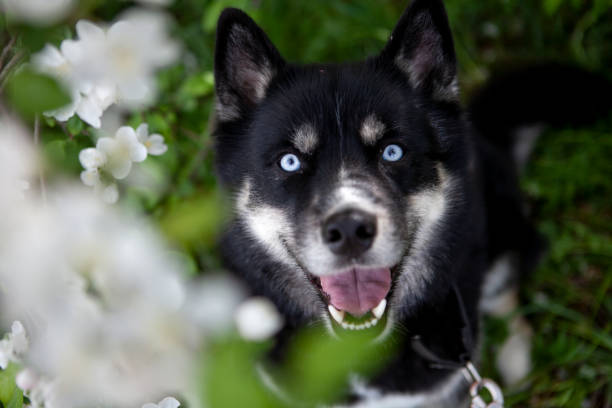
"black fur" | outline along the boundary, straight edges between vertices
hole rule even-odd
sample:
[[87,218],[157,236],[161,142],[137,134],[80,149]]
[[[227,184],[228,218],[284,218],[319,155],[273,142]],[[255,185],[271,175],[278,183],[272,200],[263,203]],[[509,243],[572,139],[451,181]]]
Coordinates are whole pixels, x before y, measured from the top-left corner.
[[[516,174],[506,150],[482,135],[493,131],[486,127],[473,131],[457,101],[455,56],[451,34],[441,0],[415,0],[401,18],[382,54],[360,63],[340,65],[296,65],[285,62],[260,28],[240,10],[224,10],[218,25],[215,70],[219,119],[215,134],[218,175],[226,188],[237,193],[248,178],[257,202],[282,209],[297,226],[297,244],[301,243],[300,231],[306,228],[306,215],[322,213],[327,205],[325,200],[342,163],[381,188],[380,199],[397,220],[412,221],[404,218],[407,208],[398,197],[407,197],[428,186],[440,183],[436,165],[440,162],[456,183],[443,224],[439,226],[421,262],[435,272],[421,292],[403,300],[394,311],[401,334],[419,334],[425,344],[441,358],[457,360],[463,352],[463,332],[466,326],[452,291],[453,281],[458,286],[469,316],[468,326],[476,338],[478,330],[478,302],[484,273],[495,257],[509,250],[526,254],[536,235],[522,208]],[[226,266],[245,280],[254,293],[271,299],[286,318],[287,325],[278,339],[277,356],[281,356],[284,342],[295,330],[320,320],[320,316],[303,307],[293,291],[296,285],[313,286],[305,279],[300,283],[288,277],[296,272],[270,255],[247,230],[246,221],[238,216],[227,229],[221,244]],[[449,375],[448,371],[434,369],[409,346],[409,337],[398,336],[401,351],[386,368],[372,378],[370,383],[385,391],[408,392],[430,389]],[[383,141],[401,144],[407,152],[407,158],[397,163],[382,163],[379,158],[383,146],[365,147],[357,135],[364,117],[372,112],[387,125]],[[313,124],[319,131],[319,145],[312,155],[302,155],[303,165],[299,172],[289,175],[277,166],[281,155],[295,150],[289,140],[291,132],[305,122]],[[413,230],[402,226],[408,254],[411,250]],[[305,293],[316,293],[312,288],[304,288]],[[473,109],[476,118],[481,110]]]

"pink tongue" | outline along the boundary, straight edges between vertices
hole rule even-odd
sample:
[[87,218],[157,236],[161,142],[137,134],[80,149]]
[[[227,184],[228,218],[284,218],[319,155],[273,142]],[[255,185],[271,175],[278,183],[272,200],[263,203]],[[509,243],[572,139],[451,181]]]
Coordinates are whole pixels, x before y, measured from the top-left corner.
[[359,317],[378,305],[381,300],[385,298],[390,289],[391,281],[391,277],[390,270],[386,268],[378,269],[354,269],[350,271],[339,275],[323,276],[320,279],[323,291],[330,296],[330,303],[339,310],[345,311],[356,317]]

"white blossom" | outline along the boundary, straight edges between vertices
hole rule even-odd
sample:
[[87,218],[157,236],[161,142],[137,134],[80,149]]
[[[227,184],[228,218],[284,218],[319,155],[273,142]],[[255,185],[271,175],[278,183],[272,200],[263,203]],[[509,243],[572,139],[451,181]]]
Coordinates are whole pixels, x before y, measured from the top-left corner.
[[255,297],[248,300],[241,304],[236,313],[235,318],[237,327],[240,334],[244,339],[255,341],[261,341],[270,338],[280,330],[283,324],[283,319],[272,302],[265,298],[261,297]]
[[135,130],[128,126],[120,127],[115,133],[114,137],[103,137],[98,140],[95,148],[85,148],[79,154],[79,159],[84,169],[80,175],[82,181],[86,186],[93,187],[97,194],[107,203],[112,204],[118,201],[119,193],[118,186],[112,179],[120,180],[125,179],[132,169],[132,164],[144,161],[148,154],[155,155],[160,155],[167,151],[167,147],[162,136],[158,134],[148,135],[148,124],[142,124]]
[[149,135],[148,125],[143,123],[136,130],[136,134],[139,141],[146,147],[148,154],[155,155],[161,155],[165,153],[168,149],[167,145],[164,142],[164,138],[159,134],[155,134]]
[[[164,392],[179,392],[183,395],[196,395],[190,390],[198,363],[200,348],[207,335],[229,324],[200,318],[207,312],[215,314],[215,318],[230,320],[231,316],[219,309],[222,304],[233,310],[241,298],[228,281],[224,291],[215,281],[186,285],[180,264],[149,225],[133,214],[124,215],[116,208],[105,206],[85,191],[72,185],[60,187],[49,184],[47,188],[47,199],[43,204],[33,195],[20,202],[0,194],[0,280],[0,318],[4,324],[19,319],[27,324],[28,337],[20,324],[14,324],[11,333],[0,342],[0,359],[3,366],[18,358],[25,369],[18,374],[17,382],[35,408],[74,408],[88,406],[125,408],[139,406]],[[5,191],[14,181],[30,174],[33,169],[31,152],[14,123],[1,117],[0,138],[0,191]],[[110,159],[106,151],[106,162],[96,152],[88,151],[79,158],[93,171],[102,162],[102,169]],[[163,400],[157,405],[161,408],[172,408],[177,405],[171,400]],[[209,308],[205,310],[193,310],[197,307]]]
[[[66,59],[62,51],[51,45],[47,44],[41,51],[32,57],[32,64],[40,71],[53,76],[61,82],[70,90],[71,102],[67,105],[54,110],[45,112],[45,115],[53,117],[60,121],[66,121],[76,114],[83,120],[95,128],[100,128],[102,113],[117,99],[115,87],[101,83],[95,84],[90,81],[79,81],[75,76],[74,66]],[[64,49],[68,39],[62,44]]]
[[[22,212],[14,228],[4,231],[0,241],[0,281],[4,290],[0,310],[8,316],[34,316],[33,321],[38,322],[36,338],[32,339],[26,361],[27,366],[54,378],[54,390],[58,408],[104,405],[122,407],[137,404],[148,395],[154,395],[162,389],[184,389],[191,374],[192,354],[199,344],[199,336],[183,311],[186,293],[179,267],[163,248],[151,230],[139,221],[120,216],[81,191],[70,190],[50,191],[47,205],[22,204]],[[19,331],[15,329],[14,341],[18,339]]]
[[12,350],[12,345],[8,339],[4,339],[0,340],[0,369],[5,370],[11,360],[12,356],[13,348]]
[[124,125],[117,132],[114,138],[104,137],[99,139],[96,146],[97,151],[107,159],[104,166],[116,179],[124,179],[129,173],[134,162],[138,163],[144,161],[147,156],[147,148],[139,141],[133,128]]
[[0,369],[6,369],[9,362],[20,362],[23,356],[28,349],[28,345],[29,343],[23,325],[18,321],[14,321],[11,327],[11,331],[4,339],[0,340]]
[[74,5],[75,0],[0,0],[0,8],[12,17],[16,19],[23,20],[39,25],[50,25],[65,17]]
[[[27,142],[31,137],[26,130],[13,120],[6,117],[0,117],[0,161],[3,165],[4,171],[0,171],[0,210],[3,214],[3,218],[5,222],[10,222],[10,217],[5,206],[16,203],[14,201],[22,201],[25,197],[25,191],[30,188],[30,180],[36,172],[38,166],[37,161],[37,156],[31,145]],[[2,231],[2,221],[0,221],[0,231]]]
[[179,401],[172,397],[166,397],[158,403],[157,404],[151,403],[147,403],[142,406],[142,408],[178,408],[180,405]]
[[178,56],[178,46],[167,35],[167,18],[156,11],[130,11],[109,27],[100,26],[86,20],[80,20],[76,25],[77,39],[64,39],[59,48],[49,45],[32,57],[32,63],[39,70],[57,78],[70,90],[71,103],[63,107],[44,113],[64,122],[76,114],[83,120],[95,128],[100,128],[102,115],[107,108],[116,103],[129,107],[142,107],[152,102],[156,93],[154,74],[157,70],[174,62]]
[[26,391],[31,390],[35,388],[39,381],[39,377],[35,371],[31,369],[27,368],[20,371],[15,379],[17,385],[21,390]]
[[85,169],[90,170],[96,169],[103,166],[107,162],[107,158],[105,154],[101,151],[95,148],[86,148],[79,153],[79,160],[82,165]]
[[85,20],[78,21],[76,28],[78,36],[78,40],[66,40],[62,43],[61,50],[66,59],[72,64],[76,78],[81,81],[105,84],[115,87],[118,100],[129,106],[149,104],[155,95],[155,85],[154,74],[157,69],[168,65],[175,61],[178,55],[178,47],[166,34],[167,21],[164,15],[153,12],[132,11],[125,15],[107,29]]

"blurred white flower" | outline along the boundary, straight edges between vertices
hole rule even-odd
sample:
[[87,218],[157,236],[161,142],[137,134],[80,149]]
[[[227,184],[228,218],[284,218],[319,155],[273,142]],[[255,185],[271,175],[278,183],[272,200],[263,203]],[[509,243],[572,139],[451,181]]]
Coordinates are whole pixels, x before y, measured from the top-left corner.
[[[0,174],[0,185],[2,188],[0,195],[0,210],[3,214],[2,219],[6,222],[10,222],[10,215],[6,213],[6,206],[15,203],[15,201],[23,201],[25,195],[24,192],[30,188],[30,184],[28,180],[35,174],[38,166],[37,157],[33,148],[28,142],[31,137],[18,123],[11,119],[0,116],[0,155],[0,163],[2,163],[4,169]],[[4,221],[0,220],[0,232]]]
[[185,310],[191,321],[208,332],[221,335],[226,333],[233,329],[235,312],[245,297],[243,289],[235,280],[225,275],[210,276],[204,281],[189,285]]
[[24,395],[27,396],[30,401],[29,408],[62,408],[61,403],[58,401],[56,387],[56,382],[42,378],[32,369],[26,368],[19,373],[16,378],[16,383],[19,388],[24,391]]
[[265,298],[261,297],[255,297],[248,300],[241,304],[236,313],[235,318],[236,324],[240,335],[247,340],[256,341],[263,341],[275,335],[281,328],[283,324],[283,319],[272,302]]
[[105,154],[99,150],[95,148],[86,148],[79,153],[79,160],[82,165],[85,169],[90,170],[96,169],[102,166],[106,163],[107,159]]
[[146,148],[148,153],[152,155],[161,155],[165,153],[168,149],[167,145],[164,142],[163,136],[156,134],[149,135],[148,124],[142,123],[136,130],[136,134],[139,142],[143,144]]
[[14,188],[14,193],[16,198],[20,200],[24,200],[25,198],[25,192],[29,190],[31,186],[29,182],[29,181],[21,179],[16,181]]
[[174,62],[178,56],[178,45],[167,36],[167,18],[162,14],[153,11],[133,10],[124,15],[107,29],[85,20],[78,21],[76,28],[78,36],[78,40],[65,40],[61,47],[64,56],[74,68],[75,75],[79,82],[83,81],[111,85],[116,88],[118,100],[129,106],[139,106],[149,104],[155,95],[155,71]]
[[[165,392],[176,392],[182,395],[194,395],[193,378],[200,362],[199,351],[206,337],[231,324],[231,315],[219,307],[224,304],[232,311],[242,298],[229,280],[220,286],[217,280],[186,286],[181,263],[163,244],[152,228],[133,214],[125,215],[101,203],[85,190],[70,186],[60,188],[48,184],[46,203],[37,201],[34,196],[18,202],[0,193],[0,277],[0,317],[5,324],[19,318],[28,328],[27,338],[21,324],[14,324],[11,333],[0,342],[0,363],[4,366],[18,357],[25,369],[18,375],[17,382],[36,408],[73,408],[89,406],[135,407]],[[34,167],[30,149],[13,122],[0,117],[0,191],[5,191],[14,181],[30,174]],[[94,166],[107,162],[93,150],[81,154],[81,161],[91,170],[99,170]],[[174,408],[172,399],[158,403],[159,408]],[[202,318],[206,312],[214,314],[215,320]]]
[[151,403],[147,403],[142,406],[142,408],[178,408],[180,405],[179,401],[172,397],[166,397],[157,404]]
[[148,124],[142,124],[135,130],[128,126],[120,127],[113,137],[101,137],[94,148],[83,149],[79,154],[79,160],[84,169],[80,176],[82,181],[86,186],[93,187],[98,195],[102,197],[104,201],[110,204],[115,203],[119,196],[118,186],[110,177],[119,180],[125,179],[129,174],[132,168],[132,164],[144,161],[148,154],[155,155],[161,155],[167,151],[167,147],[162,136],[158,134],[148,135]]
[[0,340],[0,369],[6,369],[9,362],[20,362],[22,358],[28,349],[28,345],[29,343],[23,325],[18,321],[14,321],[11,327],[11,331],[4,339]]
[[[149,228],[139,221],[121,216],[81,191],[69,189],[57,191],[50,190],[47,205],[28,203],[23,204],[13,227],[3,231],[0,241],[0,280],[3,290],[1,310],[4,316],[34,316],[37,336],[30,339],[30,349],[25,358],[27,366],[54,379],[53,387],[58,407],[105,406],[127,407],[142,403],[142,399],[164,390],[184,389],[189,382],[194,352],[200,344],[200,335],[189,321],[184,309],[186,293],[180,269]],[[15,327],[10,351],[19,351],[22,344],[19,329]]]
[[48,45],[40,52],[32,56],[32,63],[39,70],[55,77],[69,88],[72,99],[69,105],[44,113],[64,122],[76,114],[83,120],[95,128],[100,128],[102,115],[112,104],[119,103],[130,108],[146,106],[152,102],[156,94],[155,79],[155,71],[175,61],[179,53],[178,45],[167,34],[168,21],[166,16],[158,12],[139,10],[131,10],[108,28],[100,26],[86,20],[79,21],[76,25],[77,39],[67,39],[62,42],[59,51],[55,46]]
[[74,0],[0,0],[0,8],[12,17],[17,19],[22,20],[39,25],[50,25],[62,19],[70,11],[74,4]]
[[15,379],[17,385],[21,390],[26,391],[33,389],[39,381],[39,376],[31,369],[27,368],[20,371]]
[[141,162],[145,160],[147,156],[147,148],[139,141],[133,128],[126,126],[119,128],[114,138],[104,137],[99,139],[96,145],[96,150],[106,158],[104,166],[116,179],[124,179],[129,174],[133,162]]
[[[88,81],[78,81],[75,75],[74,66],[67,60],[62,52],[52,45],[47,44],[39,53],[33,55],[31,62],[37,70],[53,76],[65,85],[71,92],[71,103],[58,109],[45,112],[45,115],[53,117],[60,121],[66,121],[76,114],[83,120],[95,128],[99,128],[101,123],[101,117],[103,113],[117,98],[115,87],[102,84],[94,84]],[[64,49],[67,42],[72,40],[67,40],[62,43]]]
[[0,340],[0,369],[3,369],[2,370],[6,369],[10,361],[11,361],[13,349],[12,348],[12,344],[7,339],[4,339]]

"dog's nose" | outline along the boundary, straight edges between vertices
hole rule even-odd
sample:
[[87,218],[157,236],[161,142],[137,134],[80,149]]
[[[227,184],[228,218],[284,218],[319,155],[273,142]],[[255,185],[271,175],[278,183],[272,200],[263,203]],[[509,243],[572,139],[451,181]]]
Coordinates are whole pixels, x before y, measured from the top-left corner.
[[376,235],[376,217],[358,210],[347,210],[331,215],[324,223],[322,229],[323,240],[334,254],[352,257],[357,257],[370,248]]

